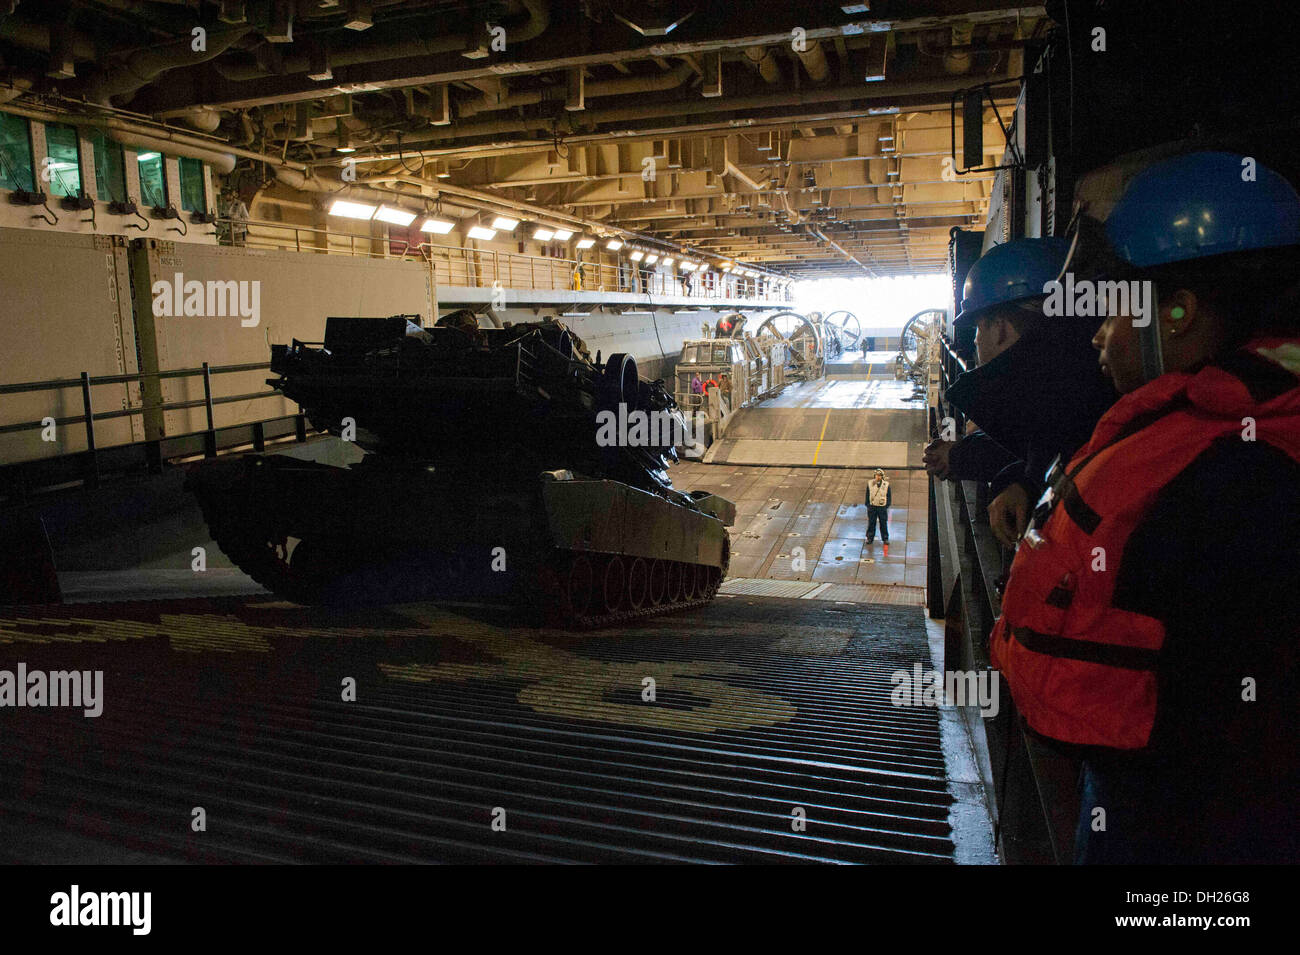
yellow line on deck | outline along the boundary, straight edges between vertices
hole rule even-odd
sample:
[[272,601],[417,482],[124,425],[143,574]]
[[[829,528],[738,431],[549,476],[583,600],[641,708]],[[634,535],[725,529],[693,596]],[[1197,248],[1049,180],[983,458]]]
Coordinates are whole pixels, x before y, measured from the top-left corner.
[[817,446],[815,450],[812,464],[816,465],[824,437],[825,432],[829,421],[830,410],[828,410],[825,418]]

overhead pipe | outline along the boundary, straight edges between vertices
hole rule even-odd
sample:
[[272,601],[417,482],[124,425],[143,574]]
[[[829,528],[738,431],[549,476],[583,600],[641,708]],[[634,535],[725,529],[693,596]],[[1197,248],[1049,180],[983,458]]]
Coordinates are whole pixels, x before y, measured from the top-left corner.
[[[446,36],[424,39],[417,36],[400,40],[330,50],[329,63],[332,68],[369,64],[390,60],[433,56],[445,53],[459,52],[467,48],[468,42],[464,36]],[[305,73],[313,67],[310,54],[295,54],[283,57],[278,70],[272,71],[259,64],[250,65],[217,61],[213,66],[217,73],[226,79],[237,82],[255,81],[275,75],[289,75]]]
[[34,82],[30,79],[15,77],[11,82],[0,84],[0,104],[8,103],[22,95],[33,87]]
[[508,42],[515,43],[526,42],[539,36],[546,31],[550,24],[549,18],[550,10],[549,0],[519,0],[527,12],[527,18],[520,24],[506,23],[507,38]]
[[138,151],[149,150],[198,159],[212,166],[214,170],[224,175],[233,171],[237,160],[233,154],[194,146],[127,130],[109,127],[106,131],[109,138],[127,147]]
[[195,106],[158,115],[162,119],[175,119],[197,131],[208,133],[213,133],[219,128],[222,117],[221,112],[213,107],[205,106]]
[[[752,46],[781,47],[790,42],[790,34],[780,32],[692,42],[677,42],[594,53],[571,53],[554,57],[516,60],[508,65],[509,74],[533,74],[621,61],[629,57],[680,56],[687,52],[739,51]],[[347,78],[349,83],[380,89],[426,86],[462,81],[472,77],[497,75],[503,65],[480,59],[471,69],[440,69],[436,72],[425,72],[425,64],[415,65],[395,76],[391,66],[356,71]],[[300,73],[310,68],[303,57],[289,57],[282,61],[277,54],[274,64],[238,65],[218,60],[213,67],[221,74],[237,81],[257,79],[291,72],[280,64],[286,63]],[[210,105],[233,109],[267,104],[268,98],[251,86],[239,91],[220,91],[220,100],[211,100]],[[296,83],[273,98],[280,102],[315,99],[320,95],[319,83]],[[890,21],[892,33],[899,34],[934,28],[933,17],[917,17]],[[807,40],[828,43],[846,36],[846,25],[807,29]],[[377,38],[382,25],[367,31],[373,45],[362,54],[372,61],[376,52],[384,52],[389,44],[409,37],[397,37],[381,43]],[[986,22],[1015,20],[1015,12],[1006,15],[992,14]],[[469,40],[459,37],[440,37],[454,41],[458,50],[464,50]],[[335,56],[352,51],[339,51]]]
[[[461,52],[469,48],[469,39],[463,34],[424,38],[407,30],[401,39],[352,46],[342,49],[331,49],[329,59],[331,67],[366,65],[393,60],[424,57]],[[289,75],[305,73],[313,66],[309,52],[283,56],[276,70],[272,71],[260,64],[248,65],[217,62],[214,69],[223,77],[236,82],[257,80],[273,75]],[[549,27],[549,3],[545,0],[520,0],[528,15],[519,22],[502,24],[509,44],[522,43],[537,37]]]
[[811,78],[816,82],[824,82],[829,75],[829,68],[824,51],[819,41],[814,41],[806,44],[804,50],[796,52]]
[[304,192],[327,193],[338,198],[377,203],[388,200],[390,196],[410,195],[397,190],[383,190],[364,185],[348,184],[332,176],[327,179],[319,175],[308,175],[304,172],[277,165],[272,169],[278,181],[298,191]]
[[196,52],[192,47],[192,40],[188,37],[176,42],[157,47],[140,50],[131,55],[119,66],[105,68],[88,79],[84,88],[85,98],[92,103],[107,105],[116,97],[133,94],[168,70],[200,64],[218,56],[252,30],[250,26],[241,26],[209,35],[204,49]]
[[754,64],[763,80],[770,84],[777,84],[780,80],[780,68],[772,51],[769,47],[752,46],[744,48],[744,56]]
[[[581,114],[583,126],[677,116],[684,114],[786,107],[841,100],[852,100],[861,108],[877,103],[888,106],[895,98],[927,94],[950,94],[963,86],[963,82],[954,78],[914,81],[900,80],[870,83],[870,97],[864,97],[864,86],[856,85],[736,98],[712,98],[688,99],[674,102],[620,107],[599,111],[586,111]],[[404,146],[510,133],[524,133],[536,130],[552,131],[553,118],[537,117],[462,124],[402,135],[401,142]],[[1015,78],[1005,74],[989,79],[990,84],[1010,82]],[[325,147],[339,145],[332,137],[323,137],[316,142]],[[396,136],[386,135],[378,139],[378,146],[397,142]]]
[[[232,145],[224,141],[206,139],[164,126],[153,126],[121,119],[117,117],[53,111],[0,102],[0,112],[7,112],[43,122],[90,126],[103,129],[115,140],[127,145],[138,144],[158,151],[200,159],[217,167],[233,168],[235,156],[299,170],[307,169],[305,164],[281,159],[280,157]],[[130,137],[131,144],[123,137]]]
[[[48,53],[51,49],[51,30],[47,25],[31,23],[11,16],[0,19],[0,38],[27,49]],[[93,38],[76,31],[69,30],[66,35],[68,49],[76,61],[95,61],[99,55]]]
[[849,260],[864,270],[869,276],[876,277],[878,274],[875,269],[868,267],[836,242],[824,234],[820,229],[811,226],[807,226],[808,231],[810,232],[824,243],[837,251]]
[[971,44],[973,36],[973,22],[955,22],[951,27],[950,36],[951,47],[956,48],[960,47],[965,49],[959,51],[951,49],[944,54],[943,61],[944,69],[952,75],[968,73],[971,67]]
[[[793,125],[820,124],[862,120],[860,109],[825,112],[795,112],[729,121],[695,122],[683,118],[682,124],[672,124],[629,130],[618,138],[620,142],[636,142],[685,136],[732,135],[742,123],[746,132],[779,132]],[[469,160],[532,153],[554,146],[550,128],[541,139],[518,139],[508,143],[482,144],[464,147],[449,145],[354,156],[358,162],[395,162],[403,159],[422,158],[426,160]],[[568,146],[602,145],[610,140],[609,132],[565,134],[564,143]],[[933,109],[936,105],[946,108],[948,102],[925,101],[926,93],[920,97],[900,96],[891,100],[891,104],[906,109]],[[338,164],[339,156],[312,159],[307,165],[315,167]],[[1012,94],[1017,89],[1010,85],[994,89],[995,95]],[[540,185],[558,180],[547,179],[529,185]]]
[[[593,98],[668,90],[680,87],[696,73],[690,63],[684,61],[676,67],[656,76],[646,77],[632,76],[584,84],[584,94],[586,98]],[[461,118],[477,115],[481,112],[496,111],[548,101],[560,101],[565,99],[566,91],[564,87],[558,86],[549,89],[524,91],[511,94],[501,99],[488,97],[463,103],[456,108]]]

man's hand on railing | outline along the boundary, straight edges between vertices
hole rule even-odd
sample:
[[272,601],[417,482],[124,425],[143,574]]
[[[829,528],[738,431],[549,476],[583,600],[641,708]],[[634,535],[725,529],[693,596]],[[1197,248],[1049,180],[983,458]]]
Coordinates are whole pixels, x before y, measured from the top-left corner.
[[923,460],[927,473],[940,480],[948,480],[950,476],[949,471],[949,454],[955,442],[936,439],[927,444],[924,450]]
[[996,538],[1006,547],[1014,548],[1027,527],[1030,505],[1028,494],[1020,484],[1013,483],[998,495],[988,506],[989,525]]

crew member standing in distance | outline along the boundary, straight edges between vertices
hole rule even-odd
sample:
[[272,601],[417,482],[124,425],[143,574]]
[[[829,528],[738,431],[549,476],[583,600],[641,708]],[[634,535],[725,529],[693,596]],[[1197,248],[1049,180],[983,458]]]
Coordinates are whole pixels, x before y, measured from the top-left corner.
[[892,502],[890,484],[886,478],[882,469],[876,469],[872,481],[868,484],[866,499],[868,511],[867,545],[874,544],[875,530],[878,521],[882,539],[884,556],[888,556],[888,508]]

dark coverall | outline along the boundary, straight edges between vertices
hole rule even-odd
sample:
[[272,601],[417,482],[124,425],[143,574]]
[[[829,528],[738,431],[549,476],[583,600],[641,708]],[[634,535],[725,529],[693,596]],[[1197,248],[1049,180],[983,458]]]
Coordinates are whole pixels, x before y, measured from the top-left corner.
[[958,439],[949,451],[948,468],[950,477],[955,480],[971,480],[987,484],[996,480],[1005,469],[1017,462],[1017,458],[980,429]]
[[[1101,373],[1091,339],[1096,324],[1080,319],[1049,319],[1050,324],[1028,330],[1017,342],[993,360],[960,375],[947,390],[948,400],[978,424],[983,433],[1008,452],[1011,459],[991,481],[991,496],[995,497],[1013,483],[1024,486],[1031,504],[1043,494],[1046,471],[1059,454],[1065,461],[1087,441],[1101,416],[1118,397],[1110,381]],[[950,467],[962,468],[977,443],[967,436],[950,451]],[[997,458],[985,450],[980,463],[985,468]],[[961,464],[954,465],[953,456],[959,452]]]

